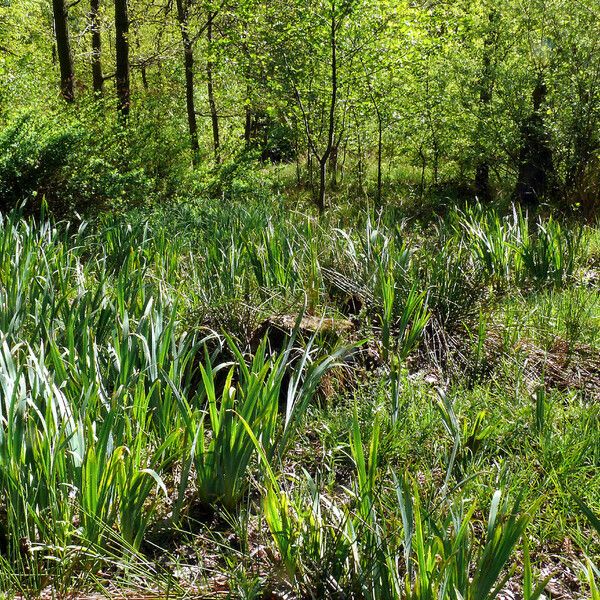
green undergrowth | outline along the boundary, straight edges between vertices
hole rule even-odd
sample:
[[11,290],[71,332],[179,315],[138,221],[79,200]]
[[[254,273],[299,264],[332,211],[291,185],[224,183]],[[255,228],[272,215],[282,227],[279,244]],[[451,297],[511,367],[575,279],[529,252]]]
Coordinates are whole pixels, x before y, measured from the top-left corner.
[[5,214],[0,222],[0,588],[6,596],[92,591],[110,596],[118,590],[163,596],[228,593],[233,597],[447,598],[480,600],[514,590],[529,600],[569,589],[584,597],[597,595],[599,477],[600,301],[597,274],[598,229],[514,210],[504,214],[477,206],[454,210],[427,226],[398,218],[398,209],[368,216],[338,210],[319,221],[274,199],[267,209],[262,202],[182,204],[141,216],[134,212],[75,224]]

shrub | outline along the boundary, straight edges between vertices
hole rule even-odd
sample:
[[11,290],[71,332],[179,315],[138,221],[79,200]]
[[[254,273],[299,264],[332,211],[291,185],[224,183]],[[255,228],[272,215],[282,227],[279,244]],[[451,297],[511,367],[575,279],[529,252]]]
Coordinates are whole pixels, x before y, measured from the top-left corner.
[[82,132],[74,127],[58,128],[48,120],[40,119],[26,113],[15,119],[0,135],[0,211],[5,212],[25,201],[38,198],[37,204],[42,197],[57,199],[64,182],[69,155],[82,137]]
[[[121,208],[126,201],[128,207],[138,205],[159,194],[164,197],[174,194],[182,178],[178,170],[182,162],[175,159],[178,147],[165,139],[170,133],[160,134],[159,141],[149,142],[149,126],[142,122],[133,124],[124,130],[114,117],[99,112],[99,108],[83,105],[77,115],[61,114],[59,119],[51,114],[23,113],[14,118],[0,134],[0,210],[5,212],[25,202],[29,213],[37,213],[44,197],[51,212],[61,217],[70,216],[74,213],[94,213],[111,208]],[[164,147],[174,148],[175,152],[163,153]]]
[[231,200],[243,200],[250,197],[266,201],[272,198],[272,183],[267,173],[257,168],[255,152],[241,152],[216,167],[209,176],[205,188],[209,196]]

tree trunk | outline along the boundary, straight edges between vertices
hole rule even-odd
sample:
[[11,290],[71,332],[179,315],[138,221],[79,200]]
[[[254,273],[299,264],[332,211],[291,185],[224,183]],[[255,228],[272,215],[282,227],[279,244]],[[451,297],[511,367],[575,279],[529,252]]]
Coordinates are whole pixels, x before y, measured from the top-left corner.
[[252,120],[252,111],[249,105],[246,105],[245,110],[244,136],[245,145],[246,149],[250,148],[251,144]]
[[421,144],[418,151],[421,162],[421,166],[420,189],[420,197],[421,201],[424,197],[425,193],[426,175],[427,161],[426,155],[424,151],[423,144]]
[[382,205],[382,163],[383,141],[383,125],[381,115],[377,112],[378,135],[377,158],[377,180],[376,203],[378,207]]
[[[245,148],[248,149],[251,147],[252,121],[253,113],[251,100],[252,96],[252,92],[250,83],[251,79],[251,59],[247,41],[246,41],[245,37],[242,43],[242,53],[244,57],[244,77],[246,84],[246,95],[244,111],[245,115],[244,122],[244,136]],[[249,31],[249,24],[244,21],[244,29]]]
[[299,146],[297,140],[295,140],[294,145],[294,149],[296,168],[296,179],[297,187],[300,188],[302,184],[302,175],[301,170],[300,153]]
[[336,35],[337,31],[336,10],[335,2],[332,2],[331,9],[330,44],[331,53],[330,74],[331,90],[328,121],[327,143],[323,153],[318,159],[319,165],[319,187],[315,201],[321,215],[325,210],[326,206],[327,170],[327,164],[331,155],[334,146],[335,136],[335,114],[337,99],[338,84],[337,73],[337,42]]
[[[485,133],[482,121],[487,115],[492,100],[493,88],[493,80],[492,59],[493,49],[496,43],[498,35],[498,23],[500,14],[496,9],[492,9],[489,15],[489,27],[484,40],[483,59],[483,63],[479,85],[480,89],[479,96],[480,107],[479,124],[477,135],[480,140]],[[485,148],[479,143],[479,155],[475,170],[475,192],[480,201],[488,202],[491,198],[491,191],[489,179],[490,168]]]
[[[147,76],[147,72],[146,61],[142,59],[140,66],[140,71],[142,82],[143,87],[145,91],[148,91],[149,87]],[[137,28],[135,33],[136,37],[136,47],[139,53],[141,53],[141,44],[139,36],[139,32]]]
[[317,205],[318,209],[321,214],[325,211],[326,203],[325,205],[326,195],[326,181],[327,161],[327,157],[319,160],[319,172],[320,176],[319,181],[319,187],[317,201]]
[[337,190],[338,185],[338,181],[337,177],[338,173],[338,157],[339,149],[337,145],[338,144],[334,144],[330,153],[329,162],[330,169],[331,173],[330,174],[331,186],[333,190]]
[[214,94],[213,75],[213,63],[212,59],[213,43],[213,20],[214,16],[211,12],[208,17],[207,28],[207,36],[209,57],[208,58],[206,67],[207,71],[207,90],[212,126],[214,154],[216,164],[220,163],[220,142],[219,121]]
[[356,127],[357,143],[357,152],[358,156],[357,163],[357,176],[358,182],[359,192],[362,196],[364,193],[364,160],[362,142],[362,138],[360,129],[360,125],[356,113],[355,116]]
[[575,194],[581,201],[586,194],[586,188],[589,184],[589,181],[586,186],[586,176],[594,166],[594,152],[600,149],[600,144],[597,137],[600,130],[598,123],[600,119],[600,111],[597,118],[592,108],[594,92],[581,82],[577,86],[576,104],[577,108],[573,125],[572,152],[566,172],[565,185],[561,193]]
[[177,12],[181,31],[184,54],[185,75],[186,87],[186,101],[188,125],[192,154],[192,162],[194,166],[197,166],[199,158],[199,145],[194,94],[194,65],[193,44],[189,36],[188,21],[188,8],[186,0],[177,0]]
[[491,193],[489,179],[490,168],[488,160],[480,160],[476,166],[475,177],[475,193],[478,199],[483,202],[489,202],[491,198]]
[[537,205],[542,198],[555,192],[556,176],[551,148],[549,144],[541,109],[545,101],[547,90],[543,76],[540,75],[533,92],[533,112],[525,121],[521,128],[522,147],[520,152],[518,177],[515,192],[516,199],[523,204],[533,206]]
[[[481,156],[485,151],[480,144],[479,151],[479,155],[475,171],[475,193],[478,199],[484,202],[488,202],[491,198],[491,193],[489,179],[490,167],[487,157]],[[481,112],[487,112],[492,98],[492,91],[489,79],[489,73],[491,61],[487,48],[484,52],[484,73],[481,84],[480,97]],[[479,139],[484,134],[480,125],[478,133]]]
[[103,94],[104,80],[101,59],[101,35],[99,19],[99,10],[100,0],[90,0],[90,21],[92,36],[92,65],[93,89],[96,96],[100,96]]
[[115,0],[115,20],[116,48],[116,89],[119,113],[125,121],[129,115],[130,107],[130,74],[129,51],[129,26],[128,5],[127,0]]
[[75,98],[74,87],[74,70],[73,59],[70,47],[70,43],[68,25],[68,15],[64,0],[53,0],[53,9],[57,51],[60,70],[61,88],[61,93],[66,102],[73,102]]
[[326,175],[327,163],[332,151],[334,143],[335,125],[335,113],[337,101],[338,84],[337,73],[337,40],[336,36],[337,30],[336,9],[335,2],[332,2],[331,13],[330,43],[331,53],[331,96],[330,101],[328,130],[327,145],[323,154],[319,159],[320,173],[319,190],[317,200],[317,206],[321,214],[325,209],[326,185]]
[[345,170],[346,162],[348,154],[348,143],[350,137],[346,136],[344,142],[342,154],[342,159],[341,164],[339,168],[340,180],[341,185],[344,180],[345,174]]
[[147,77],[147,70],[144,62],[141,67],[141,73],[142,83],[145,91],[148,91],[149,87],[149,85]]

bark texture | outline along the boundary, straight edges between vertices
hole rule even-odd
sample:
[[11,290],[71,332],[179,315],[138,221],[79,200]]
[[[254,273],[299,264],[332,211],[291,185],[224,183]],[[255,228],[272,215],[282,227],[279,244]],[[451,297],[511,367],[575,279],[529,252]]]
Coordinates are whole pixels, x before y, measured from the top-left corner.
[[182,39],[184,60],[186,93],[186,103],[188,126],[192,155],[192,161],[195,167],[198,163],[199,155],[199,143],[194,94],[194,62],[193,43],[189,34],[189,8],[187,0],[177,0],[177,11]]
[[99,18],[100,0],[90,0],[90,23],[92,35],[92,65],[93,87],[94,93],[98,96],[103,95],[104,79],[101,58],[101,35]]
[[127,118],[130,111],[130,72],[129,49],[129,24],[128,5],[127,0],[115,0],[115,21],[116,43],[116,89],[118,104],[118,109],[123,118]]
[[70,46],[69,30],[68,25],[68,12],[64,0],[53,0],[53,11],[56,41],[56,48],[60,70],[60,82],[62,97],[69,103],[75,101],[74,82],[74,70],[73,59]]

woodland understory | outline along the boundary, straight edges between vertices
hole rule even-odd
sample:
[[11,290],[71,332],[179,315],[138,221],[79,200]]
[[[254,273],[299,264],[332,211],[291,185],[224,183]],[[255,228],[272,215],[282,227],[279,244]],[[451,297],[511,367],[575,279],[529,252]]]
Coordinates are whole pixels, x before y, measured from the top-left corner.
[[414,0],[285,0],[279,3],[250,0],[5,0],[0,2],[0,598],[194,598],[473,600],[600,599],[600,38],[600,7],[590,0]]

